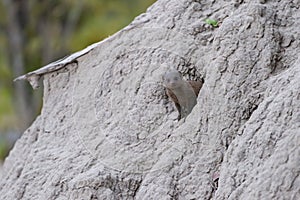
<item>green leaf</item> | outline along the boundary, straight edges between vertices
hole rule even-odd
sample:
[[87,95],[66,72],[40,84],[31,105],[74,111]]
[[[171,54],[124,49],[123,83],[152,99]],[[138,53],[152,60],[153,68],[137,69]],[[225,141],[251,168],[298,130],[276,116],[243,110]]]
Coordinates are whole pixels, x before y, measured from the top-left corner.
[[206,23],[214,27],[217,27],[218,25],[218,21],[216,20],[207,18],[205,21]]

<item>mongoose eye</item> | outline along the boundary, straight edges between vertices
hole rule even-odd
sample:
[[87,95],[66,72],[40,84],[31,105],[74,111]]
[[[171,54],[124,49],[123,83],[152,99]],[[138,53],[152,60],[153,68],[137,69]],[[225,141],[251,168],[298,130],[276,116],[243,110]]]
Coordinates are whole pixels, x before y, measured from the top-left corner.
[[180,79],[178,77],[174,77],[174,80],[177,81]]

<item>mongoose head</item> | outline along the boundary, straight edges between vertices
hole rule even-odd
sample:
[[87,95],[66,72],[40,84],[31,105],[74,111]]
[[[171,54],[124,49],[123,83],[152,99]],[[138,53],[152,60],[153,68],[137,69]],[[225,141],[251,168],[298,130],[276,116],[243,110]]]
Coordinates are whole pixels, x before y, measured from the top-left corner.
[[183,82],[182,76],[177,70],[171,69],[173,70],[170,70],[164,74],[163,79],[163,83],[165,87],[170,89],[174,89],[178,88],[182,86],[182,80]]

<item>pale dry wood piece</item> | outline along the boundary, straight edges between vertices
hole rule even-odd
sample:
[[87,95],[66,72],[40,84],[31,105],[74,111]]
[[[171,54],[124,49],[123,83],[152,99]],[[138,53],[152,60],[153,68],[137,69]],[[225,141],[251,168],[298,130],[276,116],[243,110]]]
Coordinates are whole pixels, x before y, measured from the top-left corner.
[[108,42],[117,37],[123,32],[126,31],[136,28],[141,25],[150,21],[151,15],[149,14],[144,14],[140,16],[139,16],[129,25],[123,29],[111,36],[101,41],[91,45],[82,50],[65,57],[49,64],[41,68],[18,77],[14,79],[14,81],[25,80],[29,81],[34,90],[35,89],[39,88],[39,81],[42,76],[48,73],[59,70],[65,67],[69,64],[75,62],[77,62],[77,59],[87,54],[95,48],[100,45],[104,43]]
[[180,73],[176,70],[170,70],[170,71],[166,73],[163,77],[164,84],[166,88],[166,92],[167,94],[171,99],[174,103],[177,109],[179,114],[178,117],[178,121],[182,118],[184,118],[190,113],[197,102],[196,100],[200,90],[203,84],[203,81],[187,81],[183,79]]

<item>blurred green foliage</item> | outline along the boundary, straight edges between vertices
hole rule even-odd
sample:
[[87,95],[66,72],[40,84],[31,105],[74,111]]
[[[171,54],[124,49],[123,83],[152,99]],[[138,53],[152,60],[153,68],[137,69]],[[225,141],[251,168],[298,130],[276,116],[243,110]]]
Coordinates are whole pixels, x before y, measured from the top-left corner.
[[[145,12],[146,8],[152,4],[157,0],[91,0],[87,1],[75,0],[51,0],[45,1],[31,0],[25,3],[30,8],[24,20],[24,26],[22,30],[25,37],[24,48],[24,71],[27,72],[37,69],[50,62],[76,51],[80,50],[93,43],[100,41],[121,29],[127,25],[137,16],[141,13]],[[17,129],[19,120],[14,99],[14,88],[13,83],[14,75],[11,63],[11,55],[8,50],[9,43],[7,35],[7,29],[8,13],[3,0],[0,3],[0,158],[7,154],[7,146],[3,139],[2,135],[12,129]],[[76,13],[81,13],[71,32],[66,36],[62,35],[63,31],[61,29],[68,23],[67,19],[76,17]],[[49,61],[45,58],[45,43],[53,53]],[[32,96],[36,96],[31,89],[27,91]],[[21,2],[16,0],[12,0],[12,4]],[[46,38],[41,33],[46,33]],[[42,29],[47,27],[47,31]]]
[[[70,47],[69,47],[72,51],[76,51],[85,47],[87,43],[91,44],[99,41],[114,33],[124,27],[128,24],[139,14],[143,11],[150,5],[156,1],[152,0],[109,0],[111,1],[103,0],[102,1],[96,0],[92,0],[85,4],[84,14],[80,21],[80,25],[79,25],[75,35],[74,34],[69,43]],[[87,42],[86,44],[82,43],[82,39]]]
[[15,116],[13,108],[12,98],[11,91],[9,88],[10,87],[3,87],[1,88],[0,89],[0,97],[1,95],[0,102],[0,114],[1,112],[0,119],[0,126],[2,130],[7,130],[11,128],[15,128],[14,125],[16,122]]
[[0,137],[0,160],[3,160],[6,156],[8,153],[9,146],[7,144],[5,140]]

